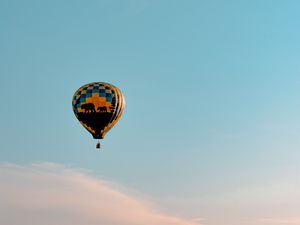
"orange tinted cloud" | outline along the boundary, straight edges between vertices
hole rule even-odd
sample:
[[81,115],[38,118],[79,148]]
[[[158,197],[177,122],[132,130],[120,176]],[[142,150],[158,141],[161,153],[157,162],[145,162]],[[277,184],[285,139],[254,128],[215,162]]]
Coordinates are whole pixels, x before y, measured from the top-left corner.
[[264,225],[299,225],[300,223],[300,217],[296,218],[295,217],[287,218],[280,218],[277,217],[273,218],[268,218],[260,219],[259,222]]
[[122,190],[114,185],[86,174],[86,173],[55,164],[46,163],[26,166],[21,166],[10,164],[0,165],[0,224],[11,225],[103,225],[200,225],[198,223],[166,214],[160,211],[151,204],[134,195]]

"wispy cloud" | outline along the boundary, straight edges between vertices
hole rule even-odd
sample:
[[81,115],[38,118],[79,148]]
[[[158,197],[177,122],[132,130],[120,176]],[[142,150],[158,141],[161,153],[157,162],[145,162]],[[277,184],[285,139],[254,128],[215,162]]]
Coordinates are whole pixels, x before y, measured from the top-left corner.
[[21,166],[13,164],[0,164],[0,224],[11,225],[87,225],[150,225],[200,225],[197,222],[179,218],[175,216],[165,214],[148,202],[132,194],[123,190],[115,185],[89,175],[85,172],[72,169],[61,165],[50,163],[43,163],[25,166]]
[[264,218],[259,220],[258,222],[259,222],[264,225],[299,225],[300,223],[300,217],[296,218]]

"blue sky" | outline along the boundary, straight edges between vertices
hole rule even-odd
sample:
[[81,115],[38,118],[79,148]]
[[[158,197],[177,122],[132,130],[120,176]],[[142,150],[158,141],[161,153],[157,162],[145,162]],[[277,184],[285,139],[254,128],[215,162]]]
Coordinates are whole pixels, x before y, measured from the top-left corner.
[[[0,5],[0,73],[2,104],[0,136],[1,140],[0,162],[26,166],[36,163],[50,162],[65,167],[88,170],[98,179],[108,180],[135,191],[150,199],[167,213],[188,219],[201,218],[202,224],[213,225],[229,225],[299,224],[299,172],[300,148],[299,135],[300,37],[299,1],[168,1],[164,0],[88,1],[1,1]],[[71,107],[72,94],[82,85],[94,81],[110,82],[120,88],[126,97],[126,108],[118,124],[106,135],[101,153],[95,150],[95,142],[76,120]]]

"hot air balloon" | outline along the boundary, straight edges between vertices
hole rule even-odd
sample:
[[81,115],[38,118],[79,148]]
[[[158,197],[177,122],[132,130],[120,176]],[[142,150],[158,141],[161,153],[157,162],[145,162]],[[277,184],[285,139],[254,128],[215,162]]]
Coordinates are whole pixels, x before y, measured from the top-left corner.
[[[79,121],[92,135],[94,139],[103,139],[106,133],[117,123],[121,116],[123,112],[125,104],[125,99],[121,91],[116,87],[108,83],[100,82],[94,82],[85,85],[81,87],[75,92],[73,97],[72,104],[73,110],[75,115]],[[99,140],[95,148],[100,148],[100,144]]]

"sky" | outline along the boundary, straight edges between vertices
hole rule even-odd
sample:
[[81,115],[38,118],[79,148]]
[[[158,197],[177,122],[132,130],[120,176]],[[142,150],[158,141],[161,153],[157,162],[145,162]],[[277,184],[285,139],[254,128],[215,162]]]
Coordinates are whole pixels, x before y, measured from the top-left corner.
[[[2,104],[0,122],[0,199],[0,224],[13,225],[57,224],[62,225],[104,224],[109,225],[196,225],[300,225],[300,151],[300,107],[299,103],[300,71],[300,30],[299,1],[259,0],[200,1],[196,0],[180,1],[155,0],[43,1],[0,0],[0,91]],[[96,141],[79,123],[73,113],[71,103],[74,92],[84,84],[97,81],[111,83],[121,89],[126,99],[125,111],[118,123],[106,136],[102,143],[101,152],[95,149]]]

